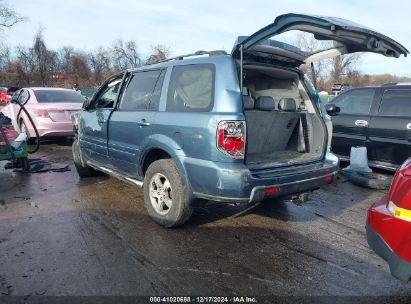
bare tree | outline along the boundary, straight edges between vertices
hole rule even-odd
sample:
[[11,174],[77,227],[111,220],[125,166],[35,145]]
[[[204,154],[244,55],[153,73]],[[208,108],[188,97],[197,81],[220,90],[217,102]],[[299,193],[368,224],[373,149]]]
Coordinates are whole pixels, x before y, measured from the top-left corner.
[[2,0],[0,0],[0,29],[9,28],[10,28],[16,24],[25,20],[26,18],[23,17],[19,15],[16,11],[11,8]]
[[170,52],[170,48],[164,45],[161,44],[151,45],[151,53],[146,61],[146,64],[151,64],[164,60],[169,56]]
[[135,41],[125,41],[124,43],[122,39],[119,39],[113,43],[111,49],[111,54],[114,66],[116,70],[123,70],[129,68],[137,67],[142,65],[142,61],[138,52],[137,45]]
[[71,56],[74,54],[74,48],[70,46],[65,46],[63,47],[58,49],[56,53],[57,53],[57,67],[59,71],[60,72],[64,74],[68,74]]
[[360,61],[361,54],[346,54],[348,55],[337,56],[331,59],[330,70],[330,80],[335,83],[346,82],[350,82],[350,78],[358,73],[358,65]]
[[42,30],[39,30],[34,39],[34,43],[33,48],[34,53],[36,62],[36,68],[38,75],[40,84],[44,86],[48,85],[54,73],[54,68],[56,65],[56,57],[57,57],[56,53],[48,50],[45,43]]
[[[314,73],[309,66],[304,65],[300,67],[311,79],[315,83],[316,83],[319,89],[329,91],[333,83],[346,82],[351,83],[355,80],[352,78],[359,74],[358,65],[362,54],[356,54],[349,54],[337,56],[333,58],[322,60],[314,63]],[[299,47],[304,52],[312,53],[321,50],[332,48],[334,44],[332,41],[328,41],[316,40],[313,35],[301,32],[293,42],[293,44]]]
[[34,52],[33,48],[26,48],[21,46],[17,48],[17,60],[12,63],[11,67],[15,74],[15,82],[20,86],[25,86],[33,84],[33,77],[36,67],[36,61]]
[[92,78],[94,84],[100,84],[107,76],[111,71],[111,63],[108,51],[105,49],[101,47],[99,47],[95,52],[90,54],[90,64],[92,71],[93,75]]
[[[295,40],[291,43],[301,49],[302,52],[312,53],[320,49],[325,49],[330,47],[331,43],[328,41],[324,41],[316,40],[312,34],[303,32],[297,33]],[[327,62],[322,61],[318,61],[309,66],[307,65],[302,65],[300,68],[311,80],[314,84],[318,84],[324,82],[324,80],[327,76]],[[314,67],[314,70],[311,68]]]

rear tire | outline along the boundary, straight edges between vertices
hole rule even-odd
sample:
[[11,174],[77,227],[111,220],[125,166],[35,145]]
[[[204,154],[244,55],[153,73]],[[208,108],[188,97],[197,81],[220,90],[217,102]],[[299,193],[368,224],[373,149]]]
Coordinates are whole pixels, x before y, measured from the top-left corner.
[[73,140],[72,148],[73,160],[78,174],[80,178],[85,178],[95,176],[97,175],[97,172],[92,168],[86,165],[84,167],[81,161],[81,157],[79,144],[77,138]]
[[19,125],[20,131],[21,133],[25,133],[27,136],[27,140],[30,140],[30,135],[28,131],[27,127],[24,121],[22,119]]
[[162,226],[169,228],[179,226],[183,224],[191,217],[193,210],[191,203],[192,199],[185,181],[182,177],[175,163],[172,159],[163,159],[153,162],[147,169],[144,179],[144,201],[149,214],[155,222]]
[[[36,143],[36,138],[34,138],[30,137],[30,134],[26,125],[24,121],[22,119],[19,126],[21,134],[22,133],[25,133],[27,136],[27,144],[32,145]],[[38,138],[37,140],[39,140]]]

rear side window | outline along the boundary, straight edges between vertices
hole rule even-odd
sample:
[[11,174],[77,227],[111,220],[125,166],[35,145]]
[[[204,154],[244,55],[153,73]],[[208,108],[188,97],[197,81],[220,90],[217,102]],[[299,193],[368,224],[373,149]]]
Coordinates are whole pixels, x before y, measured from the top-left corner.
[[176,112],[204,112],[209,111],[213,108],[215,68],[213,64],[200,64],[198,65],[191,65],[177,66],[173,67],[167,98],[167,111]]
[[342,94],[336,99],[334,103],[340,108],[340,113],[344,114],[348,114],[367,115],[369,114],[374,97],[375,93],[375,89],[363,89],[359,90],[352,90]]
[[379,111],[381,115],[392,116],[411,116],[411,90],[386,90],[383,95],[381,106]]
[[150,104],[156,106],[158,109],[158,103],[161,91],[162,81],[161,79],[161,84],[158,84],[160,74],[163,74],[161,70],[154,70],[150,71],[137,72],[132,75],[124,94],[120,107],[121,110],[146,110],[150,108]]

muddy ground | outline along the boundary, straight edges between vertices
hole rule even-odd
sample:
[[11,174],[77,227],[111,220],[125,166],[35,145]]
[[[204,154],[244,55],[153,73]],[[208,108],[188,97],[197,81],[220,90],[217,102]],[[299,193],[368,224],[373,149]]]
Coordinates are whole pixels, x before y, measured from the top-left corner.
[[[310,200],[302,206],[275,201],[267,202],[250,208],[210,202],[196,209],[193,217],[183,228],[168,230],[160,227],[149,218],[144,206],[142,190],[107,176],[101,176],[80,181],[72,165],[70,172],[54,173],[22,174],[3,169],[4,161],[0,166],[0,294],[11,295],[241,295],[411,295],[411,286],[392,278],[385,262],[369,249],[365,235],[366,211],[373,202],[383,196],[385,192],[368,190],[352,185],[341,176],[337,182],[312,194]],[[72,164],[70,145],[53,143],[43,146],[34,157]]]

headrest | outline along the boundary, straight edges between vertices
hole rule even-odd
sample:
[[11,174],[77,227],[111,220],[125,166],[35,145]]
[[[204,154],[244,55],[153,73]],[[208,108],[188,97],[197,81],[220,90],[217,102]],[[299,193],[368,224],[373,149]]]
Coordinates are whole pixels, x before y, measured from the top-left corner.
[[252,96],[247,95],[243,95],[242,98],[243,102],[243,106],[244,110],[249,110],[254,108],[254,102],[252,98],[250,97]]
[[276,108],[274,99],[270,96],[262,96],[258,97],[255,104],[255,108],[261,110],[268,111],[275,110]]
[[292,98],[284,98],[280,100],[279,105],[279,110],[286,111],[296,111],[296,103],[294,99]]

